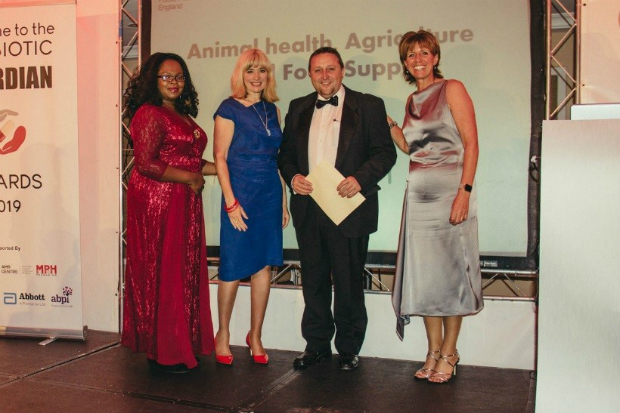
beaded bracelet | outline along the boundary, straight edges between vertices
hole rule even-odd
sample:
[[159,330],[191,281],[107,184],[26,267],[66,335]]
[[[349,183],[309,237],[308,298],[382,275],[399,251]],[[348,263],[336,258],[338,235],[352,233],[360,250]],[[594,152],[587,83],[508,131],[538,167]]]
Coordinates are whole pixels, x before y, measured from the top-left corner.
[[239,205],[239,203],[237,199],[235,199],[235,202],[229,207],[225,205],[224,208],[227,213],[233,212]]

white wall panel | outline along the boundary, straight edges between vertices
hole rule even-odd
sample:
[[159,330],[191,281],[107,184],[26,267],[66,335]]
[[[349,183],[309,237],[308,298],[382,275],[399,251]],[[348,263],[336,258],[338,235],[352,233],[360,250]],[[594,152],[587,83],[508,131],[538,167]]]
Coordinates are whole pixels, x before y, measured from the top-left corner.
[[620,360],[620,232],[620,120],[586,120],[582,121],[547,121],[543,124],[541,210],[541,240],[540,257],[538,365],[536,410],[540,412],[617,412],[620,405],[620,373],[618,369]]

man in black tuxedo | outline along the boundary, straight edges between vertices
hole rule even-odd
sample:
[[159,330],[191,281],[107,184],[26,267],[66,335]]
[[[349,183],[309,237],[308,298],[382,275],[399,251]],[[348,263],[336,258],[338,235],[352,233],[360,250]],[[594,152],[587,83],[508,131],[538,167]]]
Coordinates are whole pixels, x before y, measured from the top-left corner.
[[[309,61],[309,74],[316,92],[292,101],[285,119],[284,135],[278,161],[282,176],[292,190],[290,206],[299,247],[305,308],[302,321],[302,334],[307,343],[305,351],[294,360],[294,368],[305,368],[331,355],[331,340],[336,332],[335,345],[340,356],[338,367],[343,370],[355,370],[359,364],[358,355],[363,343],[368,319],[364,302],[363,276],[368,247],[369,235],[377,230],[378,212],[378,183],[389,171],[396,161],[396,154],[389,130],[384,102],[379,98],[343,87],[344,65],[337,49],[324,47],[313,52]],[[342,197],[352,197],[360,191],[367,199],[337,227],[310,196],[312,185],[305,177],[324,160],[332,165],[346,178],[335,188]],[[334,314],[331,309],[332,280],[334,288]]]

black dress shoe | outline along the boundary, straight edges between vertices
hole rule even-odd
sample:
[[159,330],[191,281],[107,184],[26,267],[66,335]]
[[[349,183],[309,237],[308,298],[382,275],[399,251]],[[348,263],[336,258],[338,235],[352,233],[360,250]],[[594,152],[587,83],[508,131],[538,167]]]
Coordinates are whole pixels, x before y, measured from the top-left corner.
[[352,354],[341,354],[339,358],[338,369],[346,371],[351,371],[357,369],[359,365],[359,356]]
[[186,365],[182,363],[173,365],[164,365],[159,363],[152,359],[147,359],[150,368],[155,371],[159,371],[167,373],[176,374],[180,374],[187,373],[191,371]]
[[321,359],[326,358],[332,358],[331,350],[321,351],[317,352],[306,350],[294,359],[293,365],[295,369],[304,369],[311,365],[318,363]]

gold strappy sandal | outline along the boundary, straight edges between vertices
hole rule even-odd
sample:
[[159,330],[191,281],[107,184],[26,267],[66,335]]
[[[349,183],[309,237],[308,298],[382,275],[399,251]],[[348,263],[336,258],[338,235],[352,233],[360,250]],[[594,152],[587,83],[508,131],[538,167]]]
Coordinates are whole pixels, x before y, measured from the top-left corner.
[[[434,369],[426,368],[421,368],[415,372],[414,376],[416,379],[425,380],[429,378],[435,371]],[[440,349],[435,351],[428,351],[426,358],[430,357],[436,361],[434,362],[438,362],[439,360],[438,358],[433,355],[436,353],[440,353]]]
[[[456,376],[456,367],[460,360],[460,356],[457,350],[454,354],[446,355],[440,355],[440,359],[444,360],[448,364],[453,368],[452,372],[448,373],[440,372],[436,371],[429,376],[428,380],[430,383],[441,384],[446,383],[454,376]],[[455,364],[451,363],[448,359],[452,357],[457,357]]]

